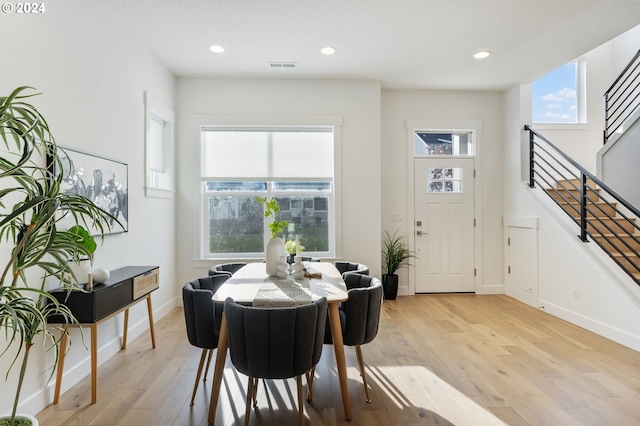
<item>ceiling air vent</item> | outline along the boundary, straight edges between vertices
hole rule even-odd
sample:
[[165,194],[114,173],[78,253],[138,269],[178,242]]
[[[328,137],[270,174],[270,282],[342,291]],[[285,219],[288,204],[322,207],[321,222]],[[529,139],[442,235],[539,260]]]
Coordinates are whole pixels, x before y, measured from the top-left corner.
[[278,69],[292,69],[297,67],[297,63],[293,62],[270,62],[269,64],[269,68]]

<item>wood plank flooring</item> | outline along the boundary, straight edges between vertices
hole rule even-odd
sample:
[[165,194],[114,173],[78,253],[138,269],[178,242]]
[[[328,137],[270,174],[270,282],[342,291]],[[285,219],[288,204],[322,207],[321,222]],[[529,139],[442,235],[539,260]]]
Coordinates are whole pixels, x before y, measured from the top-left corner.
[[[366,404],[354,348],[346,347],[353,420],[345,422],[333,351],[325,345],[313,386],[314,401],[304,405],[308,424],[318,425],[640,425],[640,353],[617,344],[502,295],[422,295],[404,297],[385,302],[378,336],[372,343],[363,346],[372,403]],[[99,367],[98,403],[90,404],[90,381],[89,376],[61,396],[59,404],[46,407],[37,417],[43,426],[138,425],[206,426],[212,372],[200,386],[193,408],[189,403],[200,351],[187,343],[182,310],[177,309],[156,323],[157,349],[153,350],[146,332]],[[251,413],[251,424],[268,425],[297,424],[296,381],[266,381],[267,393],[260,383],[259,408]],[[246,377],[236,373],[228,358],[215,425],[240,425],[244,423]]]

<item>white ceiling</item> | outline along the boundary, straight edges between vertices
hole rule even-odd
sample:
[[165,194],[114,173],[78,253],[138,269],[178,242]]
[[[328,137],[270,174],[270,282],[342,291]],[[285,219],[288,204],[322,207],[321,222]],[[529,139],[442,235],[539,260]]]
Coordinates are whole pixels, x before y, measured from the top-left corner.
[[[116,16],[116,25],[133,29],[158,58],[177,76],[190,77],[364,79],[379,80],[384,88],[462,89],[502,89],[519,82],[531,81],[572,60],[640,23],[640,0],[136,0],[103,0]],[[296,69],[270,69],[268,62],[296,62]],[[474,60],[471,54],[484,49],[493,52],[489,59]],[[320,48],[328,45],[335,47],[338,52],[331,56],[320,55]],[[211,44],[223,45],[227,51],[214,55],[208,49]]]

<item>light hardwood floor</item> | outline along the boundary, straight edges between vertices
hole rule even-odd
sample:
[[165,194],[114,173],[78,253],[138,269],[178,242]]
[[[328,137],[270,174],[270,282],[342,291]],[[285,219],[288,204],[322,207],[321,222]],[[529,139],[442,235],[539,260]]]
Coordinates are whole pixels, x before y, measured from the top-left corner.
[[[316,372],[313,403],[305,403],[305,414],[310,425],[640,425],[640,354],[505,296],[447,295],[423,295],[384,302],[379,333],[375,341],[362,347],[373,401],[366,405],[353,348],[346,347],[353,420],[347,423],[344,418],[333,353],[326,345]],[[137,425],[206,425],[212,373],[199,390],[193,408],[188,405],[201,351],[187,344],[182,309],[177,309],[156,323],[157,349],[152,350],[146,332],[99,367],[98,403],[90,404],[90,383],[89,376],[61,396],[60,404],[46,408],[36,416],[43,426]],[[275,425],[296,424],[296,384],[291,381],[267,381],[268,393],[260,383],[258,410],[251,413],[251,424]],[[237,374],[228,358],[215,425],[243,425],[246,377]]]

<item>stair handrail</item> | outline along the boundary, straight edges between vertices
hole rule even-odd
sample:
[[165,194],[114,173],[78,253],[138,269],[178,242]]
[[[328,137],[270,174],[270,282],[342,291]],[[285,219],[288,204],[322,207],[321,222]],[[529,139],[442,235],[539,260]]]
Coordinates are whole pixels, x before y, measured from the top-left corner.
[[[523,129],[529,132],[529,187],[534,188],[538,182],[544,192],[554,200],[558,206],[576,222],[580,229],[579,239],[585,243],[589,242],[589,236],[640,286],[640,251],[637,247],[640,243],[640,227],[636,222],[640,215],[640,211],[623,198],[603,182],[583,167],[543,136],[526,124]],[[618,204],[625,207],[626,212],[618,208]],[[636,218],[629,218],[632,214]],[[574,184],[574,180],[580,181]]]
[[634,112],[640,105],[640,73],[636,72],[640,66],[640,49],[635,55],[604,94],[604,108],[605,116],[603,136],[605,145],[608,140],[624,123]]
[[594,175],[591,173],[561,150],[546,138],[528,125],[524,125],[525,130],[530,132],[530,162],[529,185],[533,189],[535,185],[533,174],[533,168],[531,163],[533,160],[532,149],[533,137],[534,135],[542,140],[551,147],[564,159],[577,169],[580,173],[593,181],[609,195],[627,209],[634,215],[640,218],[640,211]]

